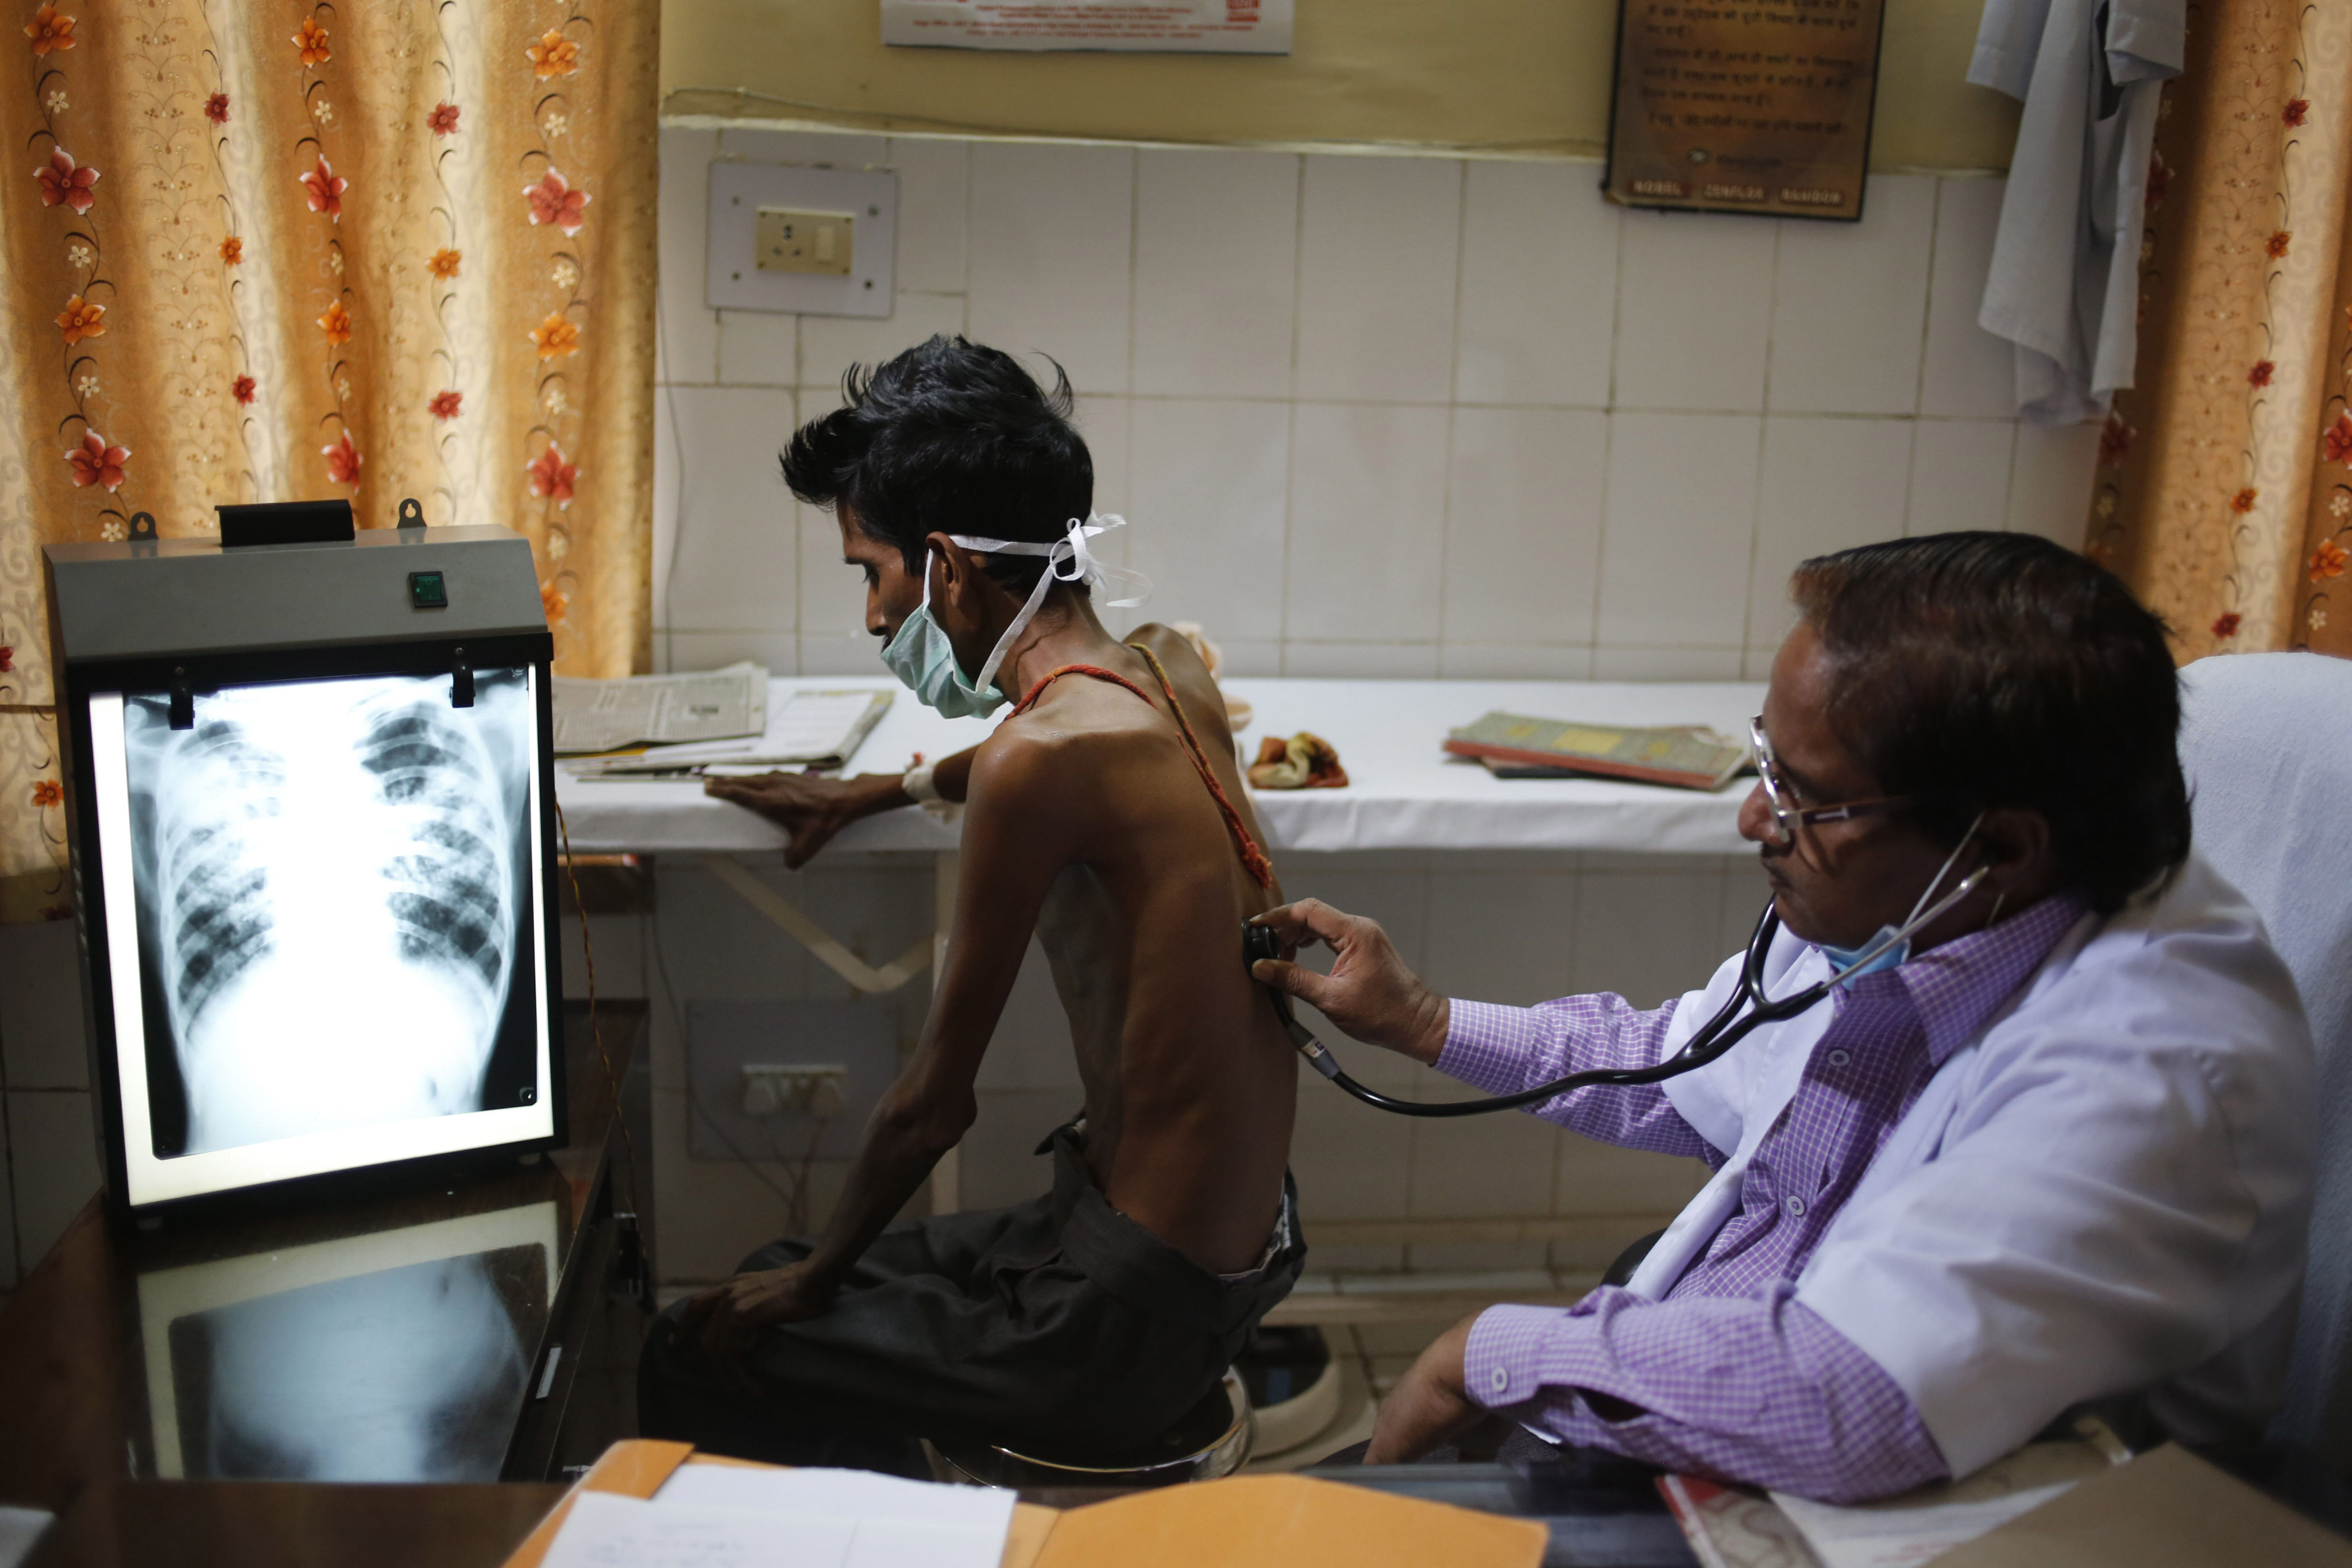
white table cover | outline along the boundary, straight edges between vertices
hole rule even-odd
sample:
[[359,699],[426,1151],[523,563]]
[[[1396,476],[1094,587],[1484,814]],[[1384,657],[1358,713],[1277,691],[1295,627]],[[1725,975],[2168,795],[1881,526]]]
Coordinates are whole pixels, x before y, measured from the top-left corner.
[[[1256,710],[1240,742],[1253,758],[1260,737],[1309,730],[1335,744],[1352,782],[1347,789],[1253,793],[1254,805],[1276,851],[1450,850],[1601,850],[1730,855],[1746,848],[1735,827],[1745,783],[1713,793],[1597,780],[1496,780],[1478,763],[1445,756],[1444,734],[1494,708],[1550,718],[1628,725],[1702,724],[1738,736],[1761,705],[1763,687],[1756,683],[1632,683],[1232,678],[1224,687]],[[579,779],[558,767],[558,790],[575,852],[748,852],[781,850],[786,836],[750,811],[705,796],[698,782],[617,783]],[[933,762],[984,738],[991,721],[941,719],[887,679],[803,677],[773,679],[772,704],[797,690],[892,689],[897,699],[850,763],[851,773],[899,772],[918,751]],[[958,827],[909,808],[856,824],[827,852],[941,851],[957,848]]]

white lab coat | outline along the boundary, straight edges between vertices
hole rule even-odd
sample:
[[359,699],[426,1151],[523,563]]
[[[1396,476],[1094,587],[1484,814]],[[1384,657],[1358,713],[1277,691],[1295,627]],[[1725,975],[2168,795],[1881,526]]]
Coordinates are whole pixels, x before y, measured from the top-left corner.
[[[2016,346],[2016,396],[2021,416],[2057,425],[2105,417],[2114,390],[2133,385],[2146,185],[2162,81],[2180,73],[2184,55],[2185,0],[1988,0],[1968,79],[2024,102],[1979,323]],[[2098,16],[2108,11],[2102,39]]]
[[[1893,1132],[1798,1278],[1795,1297],[1872,1357],[1910,1397],[1955,1475],[1965,1475],[2015,1447],[2070,1405],[2146,1388],[2155,1415],[2178,1436],[2198,1440],[2254,1430],[2280,1400],[2302,1273],[2316,1135],[2315,1058],[2295,988],[2251,907],[2195,856],[2162,896],[2076,923],[2024,985],[1949,1057]],[[1629,1282],[1634,1292],[1661,1297],[1736,1210],[1747,1161],[1786,1105],[1832,1013],[1827,1001],[1783,1025],[1763,1026],[1720,1060],[1663,1086],[1675,1108],[1729,1160],[1671,1226]],[[1819,951],[1782,931],[1769,952],[1768,994],[1783,995],[1828,975]],[[1670,1054],[1733,993],[1740,969],[1736,956],[1679,1005],[1664,1049]]]

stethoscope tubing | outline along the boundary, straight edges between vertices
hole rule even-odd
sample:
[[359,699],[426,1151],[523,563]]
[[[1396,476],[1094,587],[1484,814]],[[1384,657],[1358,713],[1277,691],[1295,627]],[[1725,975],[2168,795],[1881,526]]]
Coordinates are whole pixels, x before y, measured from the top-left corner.
[[1463,1117],[1522,1108],[1591,1086],[1634,1087],[1653,1084],[1693,1071],[1719,1058],[1760,1025],[1795,1018],[1828,996],[1834,988],[1973,893],[1990,869],[1986,867],[1963,878],[1948,895],[1862,952],[1853,962],[1827,979],[1778,1000],[1765,995],[1764,961],[1780,926],[1776,901],[1768,900],[1744,953],[1739,984],[1719,1010],[1673,1056],[1646,1068],[1585,1069],[1508,1095],[1436,1102],[1399,1100],[1365,1087],[1345,1072],[1330,1051],[1296,1019],[1287,993],[1268,988],[1276,1011],[1289,1038],[1318,1071],[1363,1103],[1394,1114],[1428,1118]]

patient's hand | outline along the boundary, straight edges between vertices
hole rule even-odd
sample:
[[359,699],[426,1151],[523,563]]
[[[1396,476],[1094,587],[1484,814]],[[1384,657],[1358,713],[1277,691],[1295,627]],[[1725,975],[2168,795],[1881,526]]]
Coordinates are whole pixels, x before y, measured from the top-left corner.
[[791,837],[785,851],[786,868],[797,869],[815,855],[838,832],[859,818],[909,803],[898,775],[866,774],[841,781],[813,773],[773,772],[751,776],[705,778],[705,794],[746,807],[782,826]]
[[712,1371],[724,1382],[754,1398],[766,1392],[744,1359],[767,1327],[816,1318],[830,1308],[836,1286],[814,1274],[804,1261],[777,1269],[739,1275],[692,1297],[678,1316],[672,1332],[680,1339],[697,1340]]
[[1265,911],[1255,922],[1273,929],[1289,949],[1326,942],[1337,956],[1328,976],[1285,961],[1262,958],[1251,967],[1255,978],[1308,1002],[1353,1038],[1434,1064],[1444,1044],[1450,1021],[1449,1002],[1433,992],[1402,963],[1381,925],[1370,919],[1347,914],[1311,898]]

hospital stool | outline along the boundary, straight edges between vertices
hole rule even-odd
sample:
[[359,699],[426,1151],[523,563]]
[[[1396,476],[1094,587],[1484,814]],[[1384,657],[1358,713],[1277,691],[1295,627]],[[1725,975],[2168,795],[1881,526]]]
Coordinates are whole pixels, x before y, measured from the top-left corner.
[[2310,1450],[2335,1475],[2352,1473],[2352,661],[2307,653],[2225,655],[2199,660],[2182,670],[2184,692],[2180,752],[2190,790],[2196,849],[2255,908],[2295,981],[2308,1016],[2318,1061],[2320,1137],[2307,1270],[2285,1407],[2272,1432],[2286,1445]]
[[927,1445],[935,1458],[934,1469],[940,1480],[1003,1487],[1108,1487],[1143,1488],[1218,1479],[1235,1473],[1247,1460],[1254,1446],[1255,1424],[1245,1388],[1239,1374],[1232,1370],[1167,1432],[1133,1450],[1111,1455],[1050,1457],[983,1442],[939,1442]]

